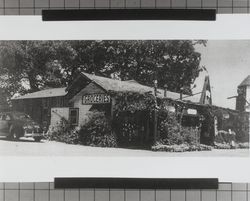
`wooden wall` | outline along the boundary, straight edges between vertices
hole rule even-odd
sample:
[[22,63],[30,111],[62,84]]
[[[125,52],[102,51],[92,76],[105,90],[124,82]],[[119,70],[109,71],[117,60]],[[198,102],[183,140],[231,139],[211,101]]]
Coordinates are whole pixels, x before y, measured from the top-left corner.
[[69,105],[68,100],[64,97],[49,97],[47,98],[40,98],[26,99],[14,100],[12,101],[13,109],[13,110],[23,112],[29,114],[32,118],[34,120],[39,123],[45,125],[43,126],[48,126],[50,122],[51,114],[51,108],[54,107],[68,107]]

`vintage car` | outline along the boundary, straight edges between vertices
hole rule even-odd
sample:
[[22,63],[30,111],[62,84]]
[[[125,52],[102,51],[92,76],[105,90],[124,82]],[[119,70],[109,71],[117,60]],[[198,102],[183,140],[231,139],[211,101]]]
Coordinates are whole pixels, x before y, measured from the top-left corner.
[[0,115],[0,136],[5,136],[10,139],[18,140],[21,137],[30,137],[34,138],[34,140],[38,142],[43,138],[44,134],[44,132],[41,126],[30,118],[30,116],[24,113],[18,112],[1,112]]

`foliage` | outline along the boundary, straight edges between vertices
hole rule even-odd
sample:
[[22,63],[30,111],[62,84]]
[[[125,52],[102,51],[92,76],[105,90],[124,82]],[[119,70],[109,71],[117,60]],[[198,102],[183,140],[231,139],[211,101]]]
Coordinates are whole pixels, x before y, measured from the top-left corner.
[[46,138],[49,140],[63,142],[70,144],[78,144],[79,142],[79,133],[78,135],[79,130],[71,127],[69,121],[65,120],[67,119],[62,118],[60,122],[57,126],[53,128],[49,128],[48,132],[47,133]]
[[230,145],[232,144],[224,143],[219,143],[215,142],[214,147],[216,149],[249,149],[249,144],[248,142],[242,143],[235,143],[235,146]]
[[200,115],[202,118],[201,124],[200,131],[202,134],[200,137],[200,143],[202,144],[213,145],[214,141],[214,118],[213,107],[210,105],[203,105],[202,107],[198,107],[197,110]]
[[231,148],[230,144],[223,143],[219,143],[215,142],[214,144],[214,148],[217,149],[231,149]]
[[183,142],[183,138],[181,135],[181,125],[178,121],[175,113],[167,112],[169,111],[160,110],[158,113],[158,126],[157,131],[158,129],[158,134],[159,138],[163,144],[169,145],[176,144],[182,144]]
[[121,113],[126,112],[132,114],[138,111],[152,111],[157,109],[156,106],[155,97],[151,94],[147,93],[127,92],[110,92],[112,96],[115,100],[115,104],[114,111],[116,116],[118,117]]
[[70,144],[78,144],[94,146],[105,147],[115,147],[117,146],[116,139],[115,135],[113,134],[111,130],[111,126],[109,120],[108,121],[103,113],[98,112],[94,112],[89,115],[89,120],[86,124],[79,128],[75,128],[70,126],[70,124],[66,119],[62,118],[60,122],[56,127],[52,128],[51,127],[47,133],[46,138],[49,140],[53,140]]
[[[115,97],[115,107],[114,111],[115,121],[115,127],[119,129],[117,129],[116,133],[119,133],[118,138],[119,142],[127,142],[130,146],[134,143],[140,144],[140,140],[142,140],[139,135],[138,131],[143,124],[140,120],[148,121],[147,119],[152,123],[155,112],[157,115],[157,126],[158,140],[163,144],[168,145],[188,143],[191,144],[197,144],[198,139],[200,135],[198,128],[184,127],[181,126],[182,110],[182,106],[180,104],[174,103],[177,109],[176,113],[171,112],[164,108],[165,102],[158,100],[157,107],[155,97],[149,93],[139,94],[141,93],[123,92],[118,93],[113,93],[112,96]],[[153,125],[151,125],[151,133],[153,128]],[[148,125],[149,130],[150,125]]]
[[189,144],[197,144],[198,142],[199,136],[200,136],[198,128],[186,127],[182,127],[180,121],[175,113],[170,112],[166,110],[160,110],[158,113],[158,131],[159,139],[163,144],[168,145],[188,143]]
[[230,134],[229,132],[223,130],[219,130],[221,131],[218,131],[218,133],[215,137],[215,142],[218,143],[226,143],[230,144],[232,140],[233,141],[236,141],[235,137],[235,133]]
[[152,151],[157,151],[174,152],[179,152],[196,151],[211,151],[213,147],[202,144],[195,144],[191,145],[187,144],[174,145],[170,145],[158,144],[151,147]]
[[186,143],[190,144],[191,145],[195,144],[199,144],[200,132],[201,131],[197,128],[187,127],[182,127],[181,132],[181,136],[183,137],[183,141]]
[[137,142],[138,138],[138,133],[137,135],[136,129],[137,127],[135,122],[131,121],[130,121],[126,119],[123,123],[122,122],[121,129],[119,135],[119,143],[122,144],[126,144],[126,143],[130,145],[134,143],[135,142]]
[[116,137],[114,133],[112,131],[110,119],[109,121],[103,112],[94,112],[89,114],[89,119],[87,123],[82,126],[79,132],[80,143],[84,145],[96,146],[103,147],[115,147],[117,146]]
[[[152,112],[156,109],[156,102],[155,97],[151,94],[146,93],[122,92],[110,92],[112,96],[115,100],[114,112],[113,127],[117,135],[117,139],[120,146],[128,147],[141,146],[140,137],[138,130],[140,126],[137,119],[151,118],[147,116],[148,114],[152,116]],[[146,133],[143,134],[146,135]]]
[[246,143],[237,143],[237,148],[242,149],[249,149],[249,142],[244,142]]
[[100,74],[104,76],[124,80],[128,80],[133,79],[141,83],[148,85],[152,85],[156,75],[157,77],[159,87],[163,87],[167,83],[169,90],[176,91],[180,91],[180,88],[184,86],[187,87],[187,92],[191,91],[190,86],[201,71],[206,68],[200,66],[201,54],[195,51],[195,46],[200,45],[206,45],[206,41],[171,40],[167,41],[161,40],[145,41],[131,41],[125,40],[121,41],[117,40],[107,41],[66,41],[64,46],[71,47],[74,55],[73,59],[58,59],[62,62],[62,66],[66,66],[66,72],[73,74],[82,71],[90,73]]
[[59,87],[68,85],[72,80],[75,74],[81,71],[98,74],[108,77],[124,80],[134,79],[140,83],[152,86],[154,80],[157,75],[158,85],[162,89],[166,83],[169,90],[179,92],[182,87],[185,87],[186,93],[191,92],[190,85],[194,83],[200,72],[205,68],[200,66],[201,54],[195,50],[195,46],[200,45],[206,45],[205,41],[174,40],[134,41],[125,41],[114,40],[110,41],[1,41],[0,46],[0,83],[5,83],[6,85],[1,84],[1,88],[7,99],[18,93],[22,94],[24,93],[37,91],[49,87]]
[[[249,142],[249,132],[247,131],[245,131],[241,128],[243,127],[242,125],[240,130],[239,128],[236,134],[236,141],[238,142],[245,143]],[[244,121],[239,122],[242,124],[244,124]]]

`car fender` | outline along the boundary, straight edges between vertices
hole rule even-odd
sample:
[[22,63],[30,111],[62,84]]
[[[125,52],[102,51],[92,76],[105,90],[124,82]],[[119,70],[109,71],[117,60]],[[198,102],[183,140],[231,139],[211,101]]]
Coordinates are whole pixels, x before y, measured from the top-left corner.
[[15,130],[19,133],[20,137],[24,135],[24,131],[23,128],[19,127],[21,126],[16,126],[12,124],[10,125],[9,134],[10,134]]

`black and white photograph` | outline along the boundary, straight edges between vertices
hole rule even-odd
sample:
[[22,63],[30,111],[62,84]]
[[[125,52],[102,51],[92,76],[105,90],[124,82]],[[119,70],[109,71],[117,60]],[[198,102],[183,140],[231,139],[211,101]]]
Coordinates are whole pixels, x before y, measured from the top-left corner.
[[173,156],[230,157],[248,157],[249,152],[250,116],[250,40],[244,40],[16,40],[8,41],[0,41],[0,156],[91,156],[95,157],[104,156],[156,156],[169,157]]

